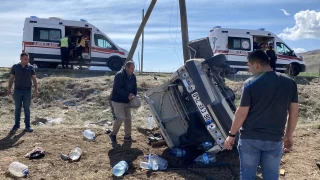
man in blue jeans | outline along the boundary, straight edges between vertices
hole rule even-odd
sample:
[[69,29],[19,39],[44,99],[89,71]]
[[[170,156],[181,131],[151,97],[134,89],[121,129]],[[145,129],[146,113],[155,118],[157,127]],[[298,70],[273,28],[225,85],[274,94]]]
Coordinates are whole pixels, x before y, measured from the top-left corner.
[[[264,180],[276,180],[279,176],[280,163],[282,155],[282,151],[290,151],[293,144],[293,135],[298,119],[298,93],[296,81],[286,76],[272,70],[269,64],[269,60],[267,54],[261,50],[252,51],[248,56],[248,63],[249,69],[254,76],[245,81],[239,106],[236,112],[232,126],[228,136],[224,144],[227,149],[231,150],[235,140],[235,135],[241,127],[240,136],[238,143],[238,148],[240,159],[240,178],[244,180],[255,180],[258,164],[261,167]],[[287,126],[285,131],[286,122]]]
[[36,97],[38,93],[37,83],[36,78],[35,71],[34,67],[30,64],[29,63],[29,55],[26,53],[22,53],[20,56],[20,60],[21,62],[12,66],[10,73],[8,92],[8,96],[12,96],[12,86],[14,82],[14,91],[13,98],[15,102],[15,123],[13,127],[10,132],[12,134],[16,132],[20,127],[20,123],[21,109],[23,105],[25,117],[24,124],[25,122],[25,131],[28,132],[33,132],[33,130],[30,125],[30,107],[32,95],[31,91],[32,87],[32,83],[33,81],[34,89],[34,96]]

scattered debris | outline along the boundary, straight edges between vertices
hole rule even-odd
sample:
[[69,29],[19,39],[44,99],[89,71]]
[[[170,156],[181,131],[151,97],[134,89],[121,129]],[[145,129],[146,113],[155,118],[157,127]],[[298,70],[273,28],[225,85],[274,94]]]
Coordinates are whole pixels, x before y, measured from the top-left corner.
[[68,155],[62,154],[60,156],[62,160],[66,161],[67,160],[71,160]]
[[129,167],[128,163],[125,161],[121,161],[115,165],[112,169],[113,176],[114,175],[118,177],[122,176],[128,169]]
[[11,174],[16,177],[24,177],[28,175],[29,173],[28,166],[25,165],[19,162],[12,162],[9,166],[9,168],[8,169]]
[[100,92],[96,90],[95,91],[94,89],[93,94],[98,94]]
[[154,134],[150,134],[148,138],[149,142],[147,143],[150,145],[152,145],[152,143],[160,141],[164,140],[163,139],[162,135],[160,133],[156,133]]
[[43,118],[37,117],[34,119],[36,120],[31,123],[34,125],[39,125],[39,126],[47,124],[59,124],[64,120],[61,118],[53,118],[55,119]]
[[285,176],[285,170],[284,169],[280,169],[280,174],[281,176]]
[[72,101],[67,101],[63,102],[66,106],[76,106],[76,103]]
[[45,152],[43,148],[39,147],[35,147],[34,149],[25,155],[26,158],[33,159],[39,159],[45,156]]
[[74,148],[70,153],[69,156],[70,160],[74,161],[79,160],[80,156],[81,158],[82,152],[82,151],[80,147],[78,147]]
[[106,129],[105,132],[105,134],[110,134],[112,131],[110,129]]
[[84,131],[83,134],[84,138],[87,140],[95,140],[96,138],[96,137],[95,133],[88,129]]
[[152,147],[162,146],[167,145],[167,144],[165,140],[160,140],[162,141],[153,142],[151,143]]

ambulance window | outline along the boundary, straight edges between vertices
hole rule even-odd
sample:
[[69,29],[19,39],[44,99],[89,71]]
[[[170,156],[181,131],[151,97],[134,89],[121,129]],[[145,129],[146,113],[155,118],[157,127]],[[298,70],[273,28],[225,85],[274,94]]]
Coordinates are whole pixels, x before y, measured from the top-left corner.
[[228,48],[232,50],[241,50],[250,51],[251,49],[251,43],[249,38],[233,37],[228,37]]
[[37,41],[52,42],[59,42],[61,38],[61,31],[60,29],[42,28],[38,27],[34,27],[33,41]]
[[278,42],[275,44],[277,45],[276,49],[278,54],[285,55],[289,56],[293,54],[290,53],[292,52],[284,43]]
[[112,49],[112,45],[111,44],[108,40],[107,38],[100,34],[95,34],[94,37],[95,45],[102,48]]

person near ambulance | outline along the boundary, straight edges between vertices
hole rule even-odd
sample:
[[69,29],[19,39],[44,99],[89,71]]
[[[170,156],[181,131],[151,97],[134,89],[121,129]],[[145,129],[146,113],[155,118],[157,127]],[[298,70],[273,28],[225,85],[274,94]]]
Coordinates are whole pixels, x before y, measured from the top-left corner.
[[77,57],[81,56],[82,59],[82,56],[83,49],[85,46],[85,39],[81,32],[79,30],[77,33],[78,38],[76,44],[76,57]]
[[277,55],[274,49],[273,48],[273,43],[269,43],[268,49],[265,50],[265,51],[269,58],[270,63],[270,67],[274,70],[272,71],[276,71],[276,67]]
[[59,43],[61,54],[61,60],[63,69],[68,69],[69,61],[70,48],[69,48],[71,44],[71,43],[70,39],[68,35],[64,36],[66,37],[61,38]]

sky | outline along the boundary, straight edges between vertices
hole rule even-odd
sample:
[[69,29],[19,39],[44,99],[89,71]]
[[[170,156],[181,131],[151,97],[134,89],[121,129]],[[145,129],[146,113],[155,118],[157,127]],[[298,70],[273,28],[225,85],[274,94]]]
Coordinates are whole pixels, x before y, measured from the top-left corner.
[[[304,1],[300,0],[230,0],[186,0],[189,35],[189,40],[192,40],[205,37],[209,35],[209,31],[215,26],[220,26],[228,28],[255,29],[263,28],[276,34],[292,48],[298,53],[318,49],[320,48],[320,0],[308,0]],[[129,51],[135,35],[142,20],[142,8],[146,12],[151,0],[53,0],[34,0],[30,1],[20,0],[1,0],[0,13],[0,36],[2,43],[0,43],[0,67],[9,67],[18,62],[22,47],[22,34],[24,21],[26,17],[35,16],[43,18],[54,17],[58,17],[68,20],[74,20],[85,19],[90,23],[97,27],[106,34],[117,44],[121,47]],[[183,65],[182,45],[180,25],[179,0],[158,0],[153,10],[145,28],[144,59],[144,71],[157,71],[155,72],[173,71]],[[139,69],[138,52],[141,56],[141,40],[140,40],[133,58]]]

